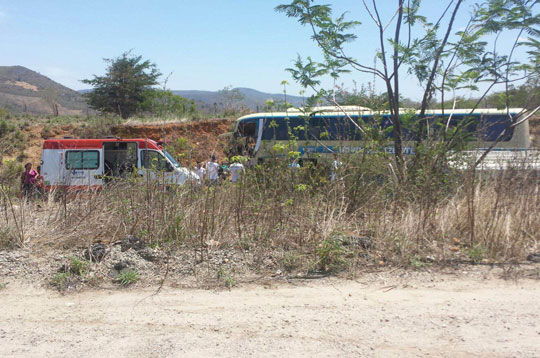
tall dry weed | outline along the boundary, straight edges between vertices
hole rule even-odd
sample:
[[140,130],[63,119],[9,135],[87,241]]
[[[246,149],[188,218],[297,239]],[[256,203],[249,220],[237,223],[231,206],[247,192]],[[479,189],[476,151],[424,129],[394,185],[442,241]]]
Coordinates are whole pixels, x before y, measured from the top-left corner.
[[[465,173],[455,172],[451,184],[439,189],[429,181],[430,193],[420,184],[398,188],[383,163],[377,170],[366,168],[362,162],[346,163],[337,180],[331,181],[324,166],[293,169],[278,161],[275,165],[259,166],[248,171],[239,184],[226,182],[213,186],[190,183],[184,186],[166,186],[162,179],[146,180],[135,177],[109,184],[102,192],[69,195],[59,192],[50,194],[47,200],[36,200],[16,209],[6,200],[13,197],[2,193],[1,225],[16,233],[21,232],[15,218],[22,220],[25,244],[30,247],[84,247],[96,241],[113,242],[134,234],[155,247],[195,250],[205,261],[207,248],[230,247],[251,252],[256,262],[261,262],[272,251],[292,252],[314,262],[324,240],[341,240],[351,245],[357,240],[361,244],[357,250],[348,251],[349,259],[360,265],[380,262],[407,265],[414,259],[428,262],[471,261],[521,261],[529,253],[539,249],[540,215],[539,180],[530,173],[508,170],[489,175],[477,175],[474,181],[467,183]],[[471,221],[471,199],[474,204],[474,222]]]

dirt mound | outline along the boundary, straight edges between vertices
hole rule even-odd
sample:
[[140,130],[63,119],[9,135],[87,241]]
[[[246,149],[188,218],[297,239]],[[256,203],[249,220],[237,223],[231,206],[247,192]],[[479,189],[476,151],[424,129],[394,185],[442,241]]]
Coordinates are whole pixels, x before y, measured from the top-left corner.
[[[224,152],[227,140],[222,135],[231,131],[234,121],[225,119],[212,119],[193,122],[174,123],[124,124],[112,126],[108,132],[122,138],[148,138],[159,141],[164,141],[174,152],[175,148],[180,160],[184,164],[192,164],[196,161],[206,161],[212,153],[220,160],[225,157]],[[27,142],[24,152],[24,161],[28,161],[38,165],[41,159],[41,153],[44,139],[57,137],[72,136],[76,138],[95,137],[95,134],[90,136],[84,131],[90,128],[78,123],[60,125],[42,124],[31,125],[23,129]],[[15,159],[20,156],[17,152],[7,156],[3,159]]]
[[202,120],[194,122],[178,123],[152,124],[125,124],[114,126],[111,131],[116,135],[122,138],[149,138],[154,140],[165,141],[169,146],[176,147],[182,147],[177,149],[184,157],[180,158],[182,162],[186,163],[197,161],[206,161],[212,153],[220,160],[226,156],[224,153],[226,142],[222,135],[232,130],[233,121],[226,119],[213,119],[209,120]]

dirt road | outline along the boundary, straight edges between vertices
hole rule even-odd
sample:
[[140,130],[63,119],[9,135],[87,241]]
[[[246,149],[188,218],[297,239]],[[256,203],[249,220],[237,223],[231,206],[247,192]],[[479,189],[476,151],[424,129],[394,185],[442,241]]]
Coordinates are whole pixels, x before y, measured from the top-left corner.
[[354,281],[330,280],[237,287],[230,291],[184,290],[177,288],[167,288],[154,297],[151,289],[110,290],[90,291],[62,296],[55,292],[11,283],[0,292],[0,357],[7,357],[235,357],[242,356],[265,357],[309,356],[318,357],[540,357],[540,284],[538,280],[504,281],[500,279],[465,276],[423,276],[404,281],[393,281],[388,277],[362,278]]

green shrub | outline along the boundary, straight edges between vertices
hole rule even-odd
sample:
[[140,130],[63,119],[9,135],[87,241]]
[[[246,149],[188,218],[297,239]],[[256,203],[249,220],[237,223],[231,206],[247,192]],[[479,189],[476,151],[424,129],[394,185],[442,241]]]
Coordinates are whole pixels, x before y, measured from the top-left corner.
[[70,278],[71,277],[69,272],[57,272],[53,277],[52,281],[52,285],[56,287],[58,290],[63,291],[67,288],[69,284]]
[[19,179],[21,175],[24,171],[23,165],[19,162],[15,160],[7,160],[2,163],[0,174],[0,179],[7,185],[3,188],[10,194],[13,194],[12,190],[18,190],[19,186]]
[[297,269],[301,267],[301,261],[297,254],[293,252],[287,252],[284,256],[282,260],[282,264],[285,270],[286,271],[290,273]]
[[236,281],[233,276],[228,274],[222,267],[220,267],[217,272],[217,277],[218,281],[223,281],[226,287],[230,290],[236,285]]
[[328,238],[320,243],[316,249],[317,261],[318,270],[330,272],[335,272],[343,270],[346,266],[346,262],[345,258],[347,251],[342,245],[341,241],[334,238]]
[[0,121],[0,137],[2,137],[6,135],[11,132],[13,132],[15,128],[14,126],[9,124],[6,120],[2,119]]
[[122,271],[117,275],[116,282],[120,285],[124,287],[126,287],[133,284],[139,280],[139,273],[134,269],[127,269]]
[[89,267],[89,263],[85,260],[80,259],[76,257],[72,257],[70,263],[70,272],[74,274],[80,276],[84,276],[87,272],[88,274]]
[[477,264],[482,261],[482,260],[485,256],[486,252],[486,250],[479,244],[473,246],[466,249],[465,252],[469,257],[474,264]]
[[17,237],[13,233],[9,227],[4,227],[0,228],[0,248],[13,248],[17,246]]
[[422,258],[416,255],[415,255],[410,258],[410,264],[413,268],[418,269],[422,268],[428,265],[427,263],[422,260]]

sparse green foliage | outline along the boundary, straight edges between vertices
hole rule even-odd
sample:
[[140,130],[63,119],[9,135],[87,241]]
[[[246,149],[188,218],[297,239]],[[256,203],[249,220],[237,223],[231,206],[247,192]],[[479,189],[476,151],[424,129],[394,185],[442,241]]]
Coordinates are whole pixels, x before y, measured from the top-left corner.
[[7,121],[3,119],[1,119],[0,122],[0,137],[2,137],[9,133],[10,132],[14,131],[14,126],[10,125],[9,125]]
[[231,163],[237,162],[240,163],[244,163],[249,161],[249,158],[247,156],[237,155],[230,158]]
[[11,121],[0,119],[0,158],[4,154],[11,154],[16,151],[22,151],[25,146],[25,137],[20,129],[26,124],[19,124],[19,126],[14,125]]
[[473,263],[476,264],[480,263],[485,257],[486,251],[484,247],[480,244],[476,244],[467,248],[465,251],[468,256]]
[[70,272],[78,276],[83,276],[87,274],[89,269],[89,264],[87,261],[74,256],[70,260],[70,265],[69,263],[70,271]]
[[422,260],[418,255],[413,255],[410,259],[410,264],[413,268],[418,269],[423,268],[427,266],[427,263]]
[[15,160],[6,160],[3,164],[2,162],[2,167],[1,178],[5,180],[10,180],[17,181],[21,174],[23,173],[24,169],[23,165],[19,162]]
[[142,95],[143,99],[139,106],[139,110],[148,114],[161,117],[195,117],[197,113],[196,107],[194,101],[188,100],[168,90],[156,89],[146,89]]
[[286,252],[282,260],[282,265],[286,272],[292,272],[296,270],[301,267],[301,260],[299,256],[294,252]]
[[69,284],[70,278],[71,277],[69,272],[57,272],[53,277],[52,281],[52,285],[56,287],[59,291],[63,291],[67,288]]
[[275,101],[273,99],[269,99],[265,101],[263,109],[270,112],[274,110]]
[[187,158],[190,154],[193,149],[193,145],[190,142],[188,138],[183,137],[179,137],[174,142],[166,144],[166,150],[177,160],[181,161]]
[[17,237],[12,231],[9,227],[2,227],[4,228],[0,228],[0,248],[7,248],[9,249],[17,247]]
[[218,280],[219,281],[223,281],[226,287],[230,290],[236,285],[236,281],[233,276],[232,276],[225,271],[222,267],[219,267],[219,268],[216,275]]
[[317,262],[317,266],[319,270],[324,271],[335,272],[340,271],[344,269],[346,265],[345,255],[347,254],[347,250],[343,246],[341,241],[334,238],[329,238],[322,241],[318,246],[316,250]]
[[[400,113],[403,103],[401,96],[400,79],[405,71],[416,77],[423,93],[415,126],[416,140],[419,144],[427,139],[426,112],[435,97],[440,96],[444,105],[446,92],[466,89],[478,91],[481,83],[487,84],[487,89],[480,97],[481,101],[496,84],[504,83],[506,89],[503,98],[497,98],[498,104],[509,108],[509,88],[513,81],[538,79],[540,59],[540,15],[537,10],[539,2],[530,0],[490,0],[474,5],[472,11],[466,7],[463,0],[444,1],[441,14],[431,18],[422,15],[423,5],[420,1],[397,0],[394,8],[384,14],[381,1],[363,2],[367,18],[373,20],[379,35],[378,49],[374,51],[374,56],[380,64],[364,63],[358,61],[348,50],[348,44],[358,38],[360,22],[346,19],[347,12],[334,18],[332,5],[320,4],[313,0],[293,0],[288,3],[277,6],[275,10],[298,20],[299,24],[311,30],[313,39],[322,51],[323,61],[318,62],[310,57],[304,59],[299,55],[293,67],[287,69],[298,83],[305,88],[310,88],[331,103],[338,104],[340,100],[361,104],[368,97],[373,100],[385,98],[375,109],[388,109],[393,126],[394,153],[399,184],[406,180],[407,174],[403,153],[404,135],[409,132],[403,127]],[[336,92],[336,81],[341,74],[350,70],[372,75],[384,84],[385,93],[358,97]],[[528,62],[522,62],[513,54],[518,46],[527,46],[529,56]],[[512,38],[513,46],[497,46],[499,37],[508,33]],[[334,88],[330,91],[321,88],[322,81],[327,75],[334,81]],[[462,18],[467,11],[469,18],[466,26],[456,31],[456,19]],[[456,136],[449,136],[447,150],[452,148]],[[528,41],[521,40],[526,33],[529,37]],[[479,101],[470,107],[477,108]],[[419,168],[412,165],[413,171]]]
[[226,87],[218,91],[218,95],[225,113],[223,114],[228,115],[233,114],[240,110],[240,103],[244,97],[238,88],[232,88],[232,86],[226,86]]
[[227,288],[230,290],[236,285],[236,280],[231,276],[226,276],[225,279],[225,283]]
[[121,271],[116,278],[116,282],[120,285],[124,287],[130,286],[139,280],[139,273],[134,269],[127,269]]
[[86,79],[81,81],[92,86],[94,90],[87,94],[88,100],[91,107],[103,112],[114,113],[124,118],[128,118],[134,114],[145,99],[145,93],[158,83],[157,80],[161,75],[156,66],[156,65],[147,60],[143,61],[142,56],[135,56],[129,51],[123,53],[120,57],[113,59],[104,59],[109,64],[105,76],[96,76],[95,74],[93,79]]

